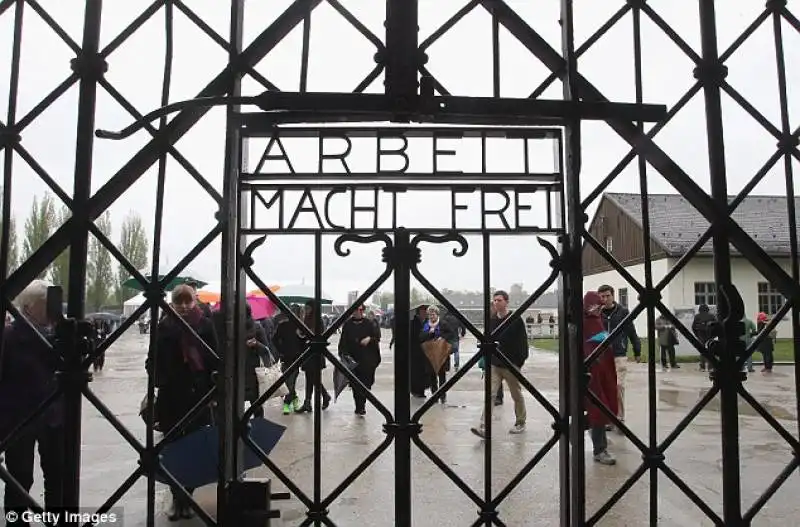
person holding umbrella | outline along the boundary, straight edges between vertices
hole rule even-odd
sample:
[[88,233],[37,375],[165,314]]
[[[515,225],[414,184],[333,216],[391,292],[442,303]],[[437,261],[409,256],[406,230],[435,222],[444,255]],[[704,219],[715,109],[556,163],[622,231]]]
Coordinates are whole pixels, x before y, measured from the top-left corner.
[[[430,305],[427,309],[427,318],[423,324],[422,329],[419,335],[420,344],[438,339],[442,339],[449,344],[451,351],[454,347],[454,342],[458,342],[458,336],[454,328],[446,321],[440,317],[440,309],[435,305]],[[449,355],[437,372],[431,368],[430,385],[433,393],[442,385],[446,382],[446,372],[450,370],[451,364]],[[440,404],[446,403],[446,394],[442,394],[439,399]]]
[[[356,377],[370,390],[375,380],[375,372],[381,361],[379,345],[380,339],[380,331],[373,322],[364,317],[365,308],[362,304],[353,315],[343,326],[338,348],[340,356],[350,356],[357,364],[353,371]],[[366,414],[366,395],[360,387],[353,386],[353,395],[355,406],[355,414],[362,416]]]
[[[165,433],[173,428],[208,392],[214,385],[212,373],[218,369],[218,360],[170,314],[160,321],[158,339],[152,355],[155,359],[155,364],[146,361],[146,369],[154,378],[158,393],[155,406],[156,419]],[[184,283],[174,288],[171,293],[172,307],[211,350],[217,350],[216,335],[211,321],[196,304],[193,288]],[[168,513],[168,520],[175,521],[184,518],[191,518],[194,514],[189,504],[176,489],[171,488],[173,500]],[[212,410],[209,406],[195,415],[172,440],[176,440],[213,422]],[[187,492],[192,493],[194,488],[186,488]]]

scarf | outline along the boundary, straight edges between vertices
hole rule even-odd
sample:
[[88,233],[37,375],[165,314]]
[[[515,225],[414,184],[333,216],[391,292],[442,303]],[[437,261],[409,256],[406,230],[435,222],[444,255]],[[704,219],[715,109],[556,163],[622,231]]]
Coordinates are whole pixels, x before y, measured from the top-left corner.
[[[189,369],[193,372],[201,372],[205,370],[205,366],[202,354],[194,337],[182,328],[177,329],[181,332],[180,345],[184,363],[188,365]],[[204,316],[203,311],[196,306],[183,317],[189,325],[196,331]]]
[[427,333],[430,332],[430,328],[434,328],[434,333],[435,337],[440,337],[440,329],[439,325],[440,319],[439,319],[434,323],[427,319],[423,326],[423,331]]

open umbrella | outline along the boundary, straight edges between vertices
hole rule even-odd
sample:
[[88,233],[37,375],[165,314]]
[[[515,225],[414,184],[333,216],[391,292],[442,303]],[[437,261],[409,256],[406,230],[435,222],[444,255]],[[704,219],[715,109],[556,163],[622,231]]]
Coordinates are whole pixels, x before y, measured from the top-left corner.
[[253,320],[259,320],[270,317],[275,312],[275,305],[265,296],[248,296],[246,299],[251,309]]
[[[289,284],[279,286],[274,289],[276,296],[281,299],[284,303],[289,304],[295,303],[302,304],[315,299],[315,289],[312,285],[302,284]],[[323,291],[321,293],[321,304],[326,305],[332,304],[332,297]]]
[[[219,481],[219,429],[215,426],[206,426],[179,439],[165,446],[161,453],[161,463],[184,487],[195,488]],[[262,418],[254,418],[249,423],[249,436],[266,454],[270,453],[285,432],[286,427]],[[243,463],[244,471],[261,465],[261,461],[249,447],[245,446]],[[165,478],[159,474],[155,479],[166,484]]]
[[[176,277],[166,285],[165,290],[170,291],[179,285],[184,284],[191,284],[198,288],[201,288],[207,285],[207,282],[201,280],[187,273]],[[121,286],[139,291],[143,291],[143,286],[134,278],[130,278],[121,284],[123,285]],[[142,273],[148,281],[152,281],[150,273]],[[159,281],[163,280],[166,275],[159,275],[158,279]]]
[[441,338],[438,338],[421,343],[422,348],[424,353],[433,367],[433,371],[438,373],[441,369],[450,354],[452,347],[448,342]]
[[219,292],[204,290],[197,290],[197,300],[203,303],[210,304],[215,304],[219,302],[221,298],[221,294]]

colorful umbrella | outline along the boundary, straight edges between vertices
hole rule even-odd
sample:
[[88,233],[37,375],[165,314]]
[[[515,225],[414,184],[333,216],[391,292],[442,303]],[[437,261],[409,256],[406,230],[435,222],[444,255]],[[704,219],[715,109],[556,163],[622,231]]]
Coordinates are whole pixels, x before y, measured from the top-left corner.
[[[280,298],[286,304],[302,304],[315,299],[315,290],[314,286],[305,284],[290,284],[278,286],[277,290],[273,290],[278,298]],[[333,303],[331,296],[322,291],[321,294],[321,304],[328,305]]]
[[270,317],[275,312],[276,306],[265,296],[248,296],[246,299],[252,311],[252,318],[255,320],[261,320]]
[[196,296],[198,301],[208,304],[215,304],[219,302],[221,298],[221,294],[218,292],[203,290],[198,290]]

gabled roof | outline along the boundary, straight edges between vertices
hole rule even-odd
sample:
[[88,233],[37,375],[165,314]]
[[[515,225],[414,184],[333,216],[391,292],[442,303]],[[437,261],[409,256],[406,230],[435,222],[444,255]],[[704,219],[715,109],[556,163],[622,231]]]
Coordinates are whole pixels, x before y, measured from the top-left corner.
[[[651,238],[671,256],[679,256],[687,252],[709,227],[709,223],[686,198],[678,194],[650,194],[648,198]],[[788,224],[788,201],[786,196],[749,196],[743,200],[733,213],[733,220],[769,254],[773,256],[791,256]],[[632,218],[640,227],[642,222],[641,198],[639,194],[615,193],[605,193],[604,196]],[[712,253],[712,245],[710,241],[701,249],[699,253]],[[800,215],[800,197],[795,197],[795,208]],[[728,201],[733,201],[734,197],[730,197]]]

